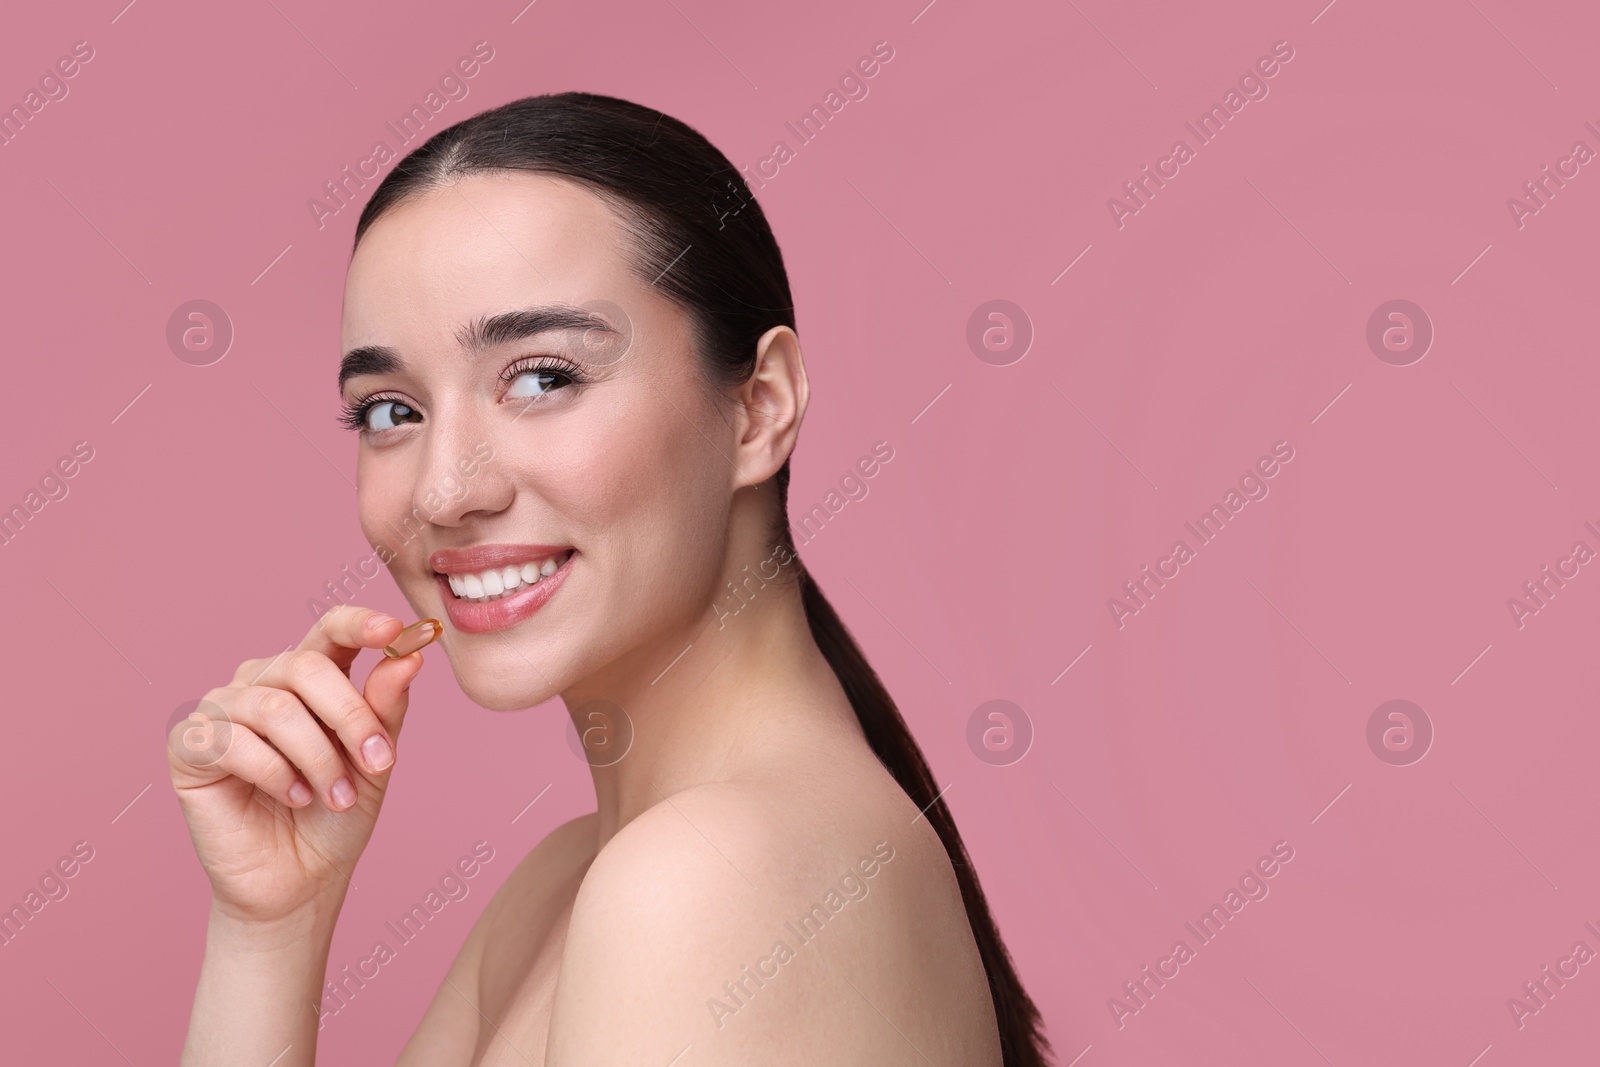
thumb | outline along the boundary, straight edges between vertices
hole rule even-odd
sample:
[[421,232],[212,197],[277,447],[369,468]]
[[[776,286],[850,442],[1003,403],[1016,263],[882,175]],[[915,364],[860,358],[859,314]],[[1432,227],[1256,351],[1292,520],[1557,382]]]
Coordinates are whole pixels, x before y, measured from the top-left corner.
[[375,665],[369,673],[364,684],[363,696],[380,720],[392,740],[397,742],[409,703],[409,687],[423,665],[423,654],[419,651],[400,658],[386,658]]

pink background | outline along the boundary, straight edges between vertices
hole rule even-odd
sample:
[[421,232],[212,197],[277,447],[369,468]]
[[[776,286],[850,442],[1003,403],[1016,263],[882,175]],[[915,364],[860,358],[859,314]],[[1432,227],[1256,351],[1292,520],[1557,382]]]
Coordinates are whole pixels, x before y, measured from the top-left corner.
[[[689,121],[739,164],[754,165],[876,40],[895,58],[758,194],[787,255],[814,392],[790,495],[796,517],[883,439],[896,455],[802,553],[906,711],[951,804],[1017,964],[1064,1064],[1505,1064],[1573,1062],[1600,1051],[1600,963],[1586,966],[1519,1028],[1506,1002],[1600,926],[1594,648],[1600,581],[1590,564],[1519,629],[1506,602],[1600,523],[1593,318],[1600,165],[1592,162],[1519,229],[1505,203],[1600,123],[1594,6],[1470,3],[976,4],[963,0],[748,6],[729,2],[471,4],[109,3],[18,8],[0,39],[0,103],[19,99],[79,39],[96,54],[0,155],[6,222],[7,421],[0,504],[9,509],[80,439],[95,456],[0,554],[0,594],[9,607],[0,903],[14,903],[79,839],[96,855],[0,956],[7,1061],[173,1063],[183,1040],[202,948],[208,892],[166,778],[162,734],[174,709],[303,633],[321,583],[370,553],[355,522],[353,439],[333,424],[340,291],[358,204],[316,227],[306,203],[480,39],[496,53],[428,132],[520,95],[579,88],[632,98]],[[465,901],[450,906],[322,1031],[325,1062],[392,1061],[482,905],[521,855],[555,824],[593,806],[585,768],[563,742],[560,706],[498,718],[466,702],[438,665],[418,682],[393,792],[346,905],[329,966],[352,963],[478,839],[497,849]],[[1280,439],[1295,450],[1268,487],[1119,630],[1106,604]],[[1175,140],[1280,39],[1295,51],[1256,100],[1119,229],[1105,203]],[[221,304],[237,330],[230,352],[210,367],[180,363],[163,336],[172,310],[192,298]],[[973,709],[996,698],[1019,704],[1036,732],[1031,751],[1006,767],[981,762],[965,740]],[[1421,361],[1394,367],[1367,347],[1367,318],[1392,298],[1420,304],[1437,334]],[[992,298],[1019,304],[1036,334],[1024,359],[994,367],[967,346],[968,316]],[[1419,704],[1436,734],[1424,760],[1391,766],[1367,745],[1367,719],[1391,698]],[[1296,854],[1215,941],[1202,947],[1185,930],[1279,840]],[[1183,937],[1197,956],[1120,1027],[1106,1002]],[[380,578],[362,601],[400,612],[404,601]]]

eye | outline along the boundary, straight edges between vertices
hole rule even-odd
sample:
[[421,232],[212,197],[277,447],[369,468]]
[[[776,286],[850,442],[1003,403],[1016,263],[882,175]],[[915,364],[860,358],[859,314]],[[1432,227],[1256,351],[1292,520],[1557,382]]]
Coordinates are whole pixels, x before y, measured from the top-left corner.
[[372,431],[391,429],[403,423],[420,421],[420,414],[403,402],[395,400],[377,400],[369,403],[364,412],[362,423],[363,428]]
[[366,434],[383,432],[407,423],[421,422],[421,413],[401,399],[384,397],[372,397],[345,406],[339,421],[348,428]]
[[579,373],[560,364],[547,361],[523,360],[510,366],[502,377],[510,383],[505,395],[506,399],[535,399],[548,396],[564,387],[578,384],[583,380]]

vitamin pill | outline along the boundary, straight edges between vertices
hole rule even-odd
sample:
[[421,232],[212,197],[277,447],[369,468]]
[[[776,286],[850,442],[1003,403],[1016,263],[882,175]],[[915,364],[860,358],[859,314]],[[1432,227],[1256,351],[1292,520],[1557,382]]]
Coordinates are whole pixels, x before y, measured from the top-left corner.
[[442,625],[437,619],[427,618],[408,626],[400,632],[395,641],[384,649],[385,655],[391,658],[401,658],[422,649],[442,635],[443,629]]

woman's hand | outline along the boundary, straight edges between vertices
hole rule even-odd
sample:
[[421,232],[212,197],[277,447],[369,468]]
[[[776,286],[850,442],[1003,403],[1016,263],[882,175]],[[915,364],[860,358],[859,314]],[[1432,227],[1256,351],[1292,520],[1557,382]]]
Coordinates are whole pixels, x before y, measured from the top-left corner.
[[240,922],[270,924],[319,905],[341,905],[350,875],[371,834],[382,803],[408,701],[407,688],[422,665],[421,652],[376,663],[359,693],[349,678],[350,666],[362,648],[383,648],[404,628],[399,619],[350,605],[338,605],[323,615],[294,650],[242,663],[228,685],[207,692],[196,712],[167,735],[171,777],[200,862],[212,884],[214,909]]

